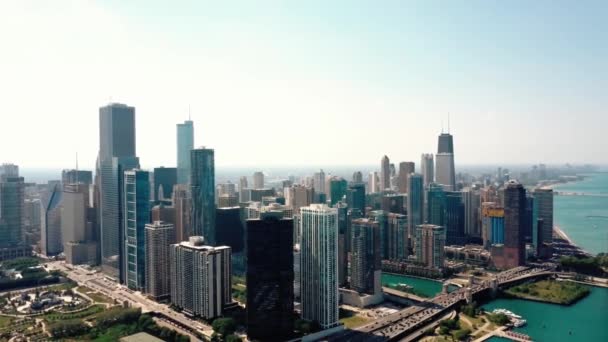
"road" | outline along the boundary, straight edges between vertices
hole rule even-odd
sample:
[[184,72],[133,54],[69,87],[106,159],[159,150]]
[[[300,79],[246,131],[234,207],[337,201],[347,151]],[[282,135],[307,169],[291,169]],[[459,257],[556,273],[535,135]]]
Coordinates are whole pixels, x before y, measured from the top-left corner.
[[[64,272],[68,278],[74,281],[80,285],[86,286],[107,296],[121,304],[126,302],[132,307],[138,307],[142,309],[142,312],[150,312],[166,317],[165,322],[173,325],[181,330],[185,330],[204,335],[210,337],[213,333],[212,327],[201,322],[190,318],[183,314],[172,309],[166,304],[159,303],[146,297],[139,292],[133,291],[122,285],[107,278],[104,274],[97,272],[78,266],[67,266],[64,261],[54,261],[46,264],[49,270],[58,270]],[[179,328],[174,322],[179,323]]]

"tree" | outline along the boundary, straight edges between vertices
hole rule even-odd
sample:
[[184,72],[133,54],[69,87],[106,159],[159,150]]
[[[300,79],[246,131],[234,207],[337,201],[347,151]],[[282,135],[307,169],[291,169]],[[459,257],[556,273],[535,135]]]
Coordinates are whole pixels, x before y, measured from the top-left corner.
[[240,337],[234,334],[229,334],[231,335],[227,335],[224,340],[226,342],[240,342],[243,340]]
[[231,334],[235,332],[236,328],[236,324],[234,320],[231,318],[219,318],[215,320],[214,320],[212,324],[213,329],[214,331],[222,336],[226,336]]

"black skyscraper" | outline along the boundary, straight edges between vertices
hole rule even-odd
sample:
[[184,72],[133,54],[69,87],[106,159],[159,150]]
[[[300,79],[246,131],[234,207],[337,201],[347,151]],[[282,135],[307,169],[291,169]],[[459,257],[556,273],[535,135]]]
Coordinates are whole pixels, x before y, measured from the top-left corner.
[[451,134],[447,133],[443,133],[439,136],[438,143],[438,153],[454,153],[453,144],[453,137]]
[[283,214],[270,212],[262,215],[260,219],[247,220],[247,321],[248,335],[251,340],[274,341],[288,340],[293,330],[294,271],[293,266],[293,220],[281,218]]
[[516,181],[512,180],[507,183],[504,193],[505,227],[505,255],[507,262],[506,268],[520,266],[525,264],[525,253],[524,230],[526,222],[526,192],[523,186]]
[[447,234],[446,241],[446,245],[462,245],[466,243],[466,240],[464,234],[464,215],[465,217],[464,205],[462,202],[462,192],[446,192],[446,207],[445,214],[446,216],[444,221],[446,225],[446,230]]
[[353,183],[348,186],[346,193],[346,201],[349,209],[357,209],[364,214],[365,210],[365,183]]

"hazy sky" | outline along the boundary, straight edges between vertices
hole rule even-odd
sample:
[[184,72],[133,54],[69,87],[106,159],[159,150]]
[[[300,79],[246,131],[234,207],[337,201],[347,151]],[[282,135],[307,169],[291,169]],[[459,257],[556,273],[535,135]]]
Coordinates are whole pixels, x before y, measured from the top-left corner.
[[189,105],[195,125],[195,144],[215,148],[218,165],[374,164],[386,153],[392,161],[413,160],[418,164],[422,152],[435,152],[442,121],[451,114],[451,131],[455,137],[456,164],[521,163],[608,162],[608,1],[237,1],[49,1],[0,0],[0,162],[13,162],[25,167],[72,167],[78,151],[81,167],[93,168],[98,149],[98,108],[111,101],[136,106],[137,150],[143,167],[175,165],[175,124],[187,118]]

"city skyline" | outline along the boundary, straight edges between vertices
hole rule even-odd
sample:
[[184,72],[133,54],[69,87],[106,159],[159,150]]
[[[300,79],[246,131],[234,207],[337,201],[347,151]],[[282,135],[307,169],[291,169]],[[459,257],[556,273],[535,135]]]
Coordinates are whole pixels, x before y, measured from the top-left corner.
[[[0,135],[0,143],[17,147],[3,151],[3,160],[27,167],[65,168],[73,165],[78,152],[81,168],[93,169],[97,152],[97,109],[113,101],[136,107],[138,155],[144,168],[176,166],[176,148],[157,136],[174,136],[175,125],[191,117],[196,127],[196,146],[206,145],[218,151],[217,165],[297,165],[304,160],[316,165],[363,163],[372,164],[385,153],[393,160],[419,160],[421,154],[435,152],[436,135],[447,130],[448,112],[457,156],[456,165],[483,163],[607,163],[595,142],[602,140],[606,119],[601,90],[606,88],[606,46],[591,42],[600,41],[606,4],[586,1],[587,7],[553,2],[548,16],[546,2],[515,6],[477,2],[465,9],[455,4],[413,4],[386,3],[382,8],[362,2],[331,6],[284,4],[272,7],[242,3],[235,13],[224,4],[199,3],[178,9],[155,3],[67,2],[48,6],[28,1],[0,4],[0,36],[7,45],[0,70],[4,76],[0,88],[3,98],[3,119],[29,131],[8,130]],[[272,146],[285,157],[280,162],[259,148],[242,153],[249,132],[259,130],[284,132],[288,121],[300,125]],[[382,133],[370,131],[365,123],[371,119],[383,124]],[[327,149],[347,140],[351,149]],[[329,139],[306,140],[312,131]],[[39,156],[53,150],[53,158],[43,162]],[[517,130],[517,140],[508,138]],[[535,19],[542,13],[542,25]],[[197,15],[206,19],[202,24]]]

